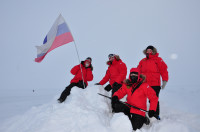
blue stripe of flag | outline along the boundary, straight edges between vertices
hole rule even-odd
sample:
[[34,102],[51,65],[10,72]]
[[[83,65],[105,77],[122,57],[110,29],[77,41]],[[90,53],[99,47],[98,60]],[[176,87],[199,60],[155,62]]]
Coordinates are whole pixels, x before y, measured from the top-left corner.
[[68,26],[67,28],[67,24],[65,23],[61,23],[63,24],[58,25],[58,28],[56,36],[58,36],[67,32],[70,32]]
[[44,45],[47,41],[47,36],[46,36],[43,42]]

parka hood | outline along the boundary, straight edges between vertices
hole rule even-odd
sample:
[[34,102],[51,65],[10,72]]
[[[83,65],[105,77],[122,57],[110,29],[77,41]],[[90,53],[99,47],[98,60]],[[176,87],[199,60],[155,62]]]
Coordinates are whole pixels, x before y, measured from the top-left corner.
[[132,80],[130,78],[130,74],[133,72],[137,72],[138,74],[138,82],[140,79],[140,70],[137,68],[131,68],[129,75],[129,80]]
[[112,64],[114,61],[115,64],[115,61],[121,61],[121,60],[119,56],[120,55],[116,55],[114,56],[115,58],[113,61],[113,62],[112,62],[108,61],[105,63],[108,65],[112,65]]
[[[156,48],[154,47],[152,51],[152,55],[156,55],[154,54],[158,53]],[[146,53],[147,49],[143,50],[143,52],[146,56]]]
[[130,73],[135,72],[139,73],[138,74],[138,82],[144,82],[146,80],[146,76],[140,73],[140,70],[137,68],[131,68],[129,75],[129,78],[124,81],[126,85],[132,86],[130,85],[132,85],[130,77]]

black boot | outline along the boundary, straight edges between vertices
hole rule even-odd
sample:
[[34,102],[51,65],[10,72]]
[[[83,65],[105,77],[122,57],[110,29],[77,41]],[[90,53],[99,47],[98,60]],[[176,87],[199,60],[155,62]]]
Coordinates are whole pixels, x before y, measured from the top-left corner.
[[146,116],[145,115],[144,123],[147,125],[151,124],[150,123],[150,121],[148,117]]
[[65,101],[59,98],[58,101],[58,103],[61,103]]
[[70,85],[66,87],[64,91],[62,93],[59,99],[58,100],[59,103],[61,103],[65,101],[68,95],[70,95],[70,92],[72,88],[73,87],[77,85],[75,83],[71,83]]

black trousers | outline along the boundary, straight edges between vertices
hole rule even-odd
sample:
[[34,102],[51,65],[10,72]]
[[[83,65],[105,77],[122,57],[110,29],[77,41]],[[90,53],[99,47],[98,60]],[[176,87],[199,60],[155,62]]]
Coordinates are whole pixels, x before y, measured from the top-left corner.
[[65,88],[65,89],[61,94],[59,99],[63,100],[64,102],[66,100],[67,96],[71,95],[70,94],[71,89],[75,86],[76,86],[83,89],[87,87],[85,82],[83,86],[83,81],[79,81],[78,83],[72,83]]
[[126,105],[120,102],[113,104],[114,110],[113,108],[113,112],[117,113],[122,112],[129,117],[130,120],[131,118],[130,111],[130,107],[129,107]]
[[116,85],[112,85],[112,97],[114,93],[119,90],[122,86],[122,84],[118,84]]
[[140,115],[131,113],[131,123],[134,131],[135,130],[140,129],[143,125],[145,121],[145,117],[144,117]]
[[[159,97],[159,95],[161,88],[160,86],[151,86],[154,90],[156,93],[157,97]],[[158,102],[156,112],[157,115],[161,114],[160,113],[160,109],[159,100]]]
[[[111,98],[115,92],[119,90],[122,86],[122,84],[115,84],[115,82],[112,86],[112,91],[111,91],[112,93]],[[115,112],[115,109],[114,104],[111,100],[112,111]]]

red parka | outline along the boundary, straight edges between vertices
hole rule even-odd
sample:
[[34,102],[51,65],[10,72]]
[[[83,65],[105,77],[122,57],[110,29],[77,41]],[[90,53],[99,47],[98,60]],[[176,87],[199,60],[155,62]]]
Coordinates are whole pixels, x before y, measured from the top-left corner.
[[[75,75],[73,79],[72,79],[70,83],[77,83],[81,80],[83,80],[82,77],[81,68],[80,70],[80,65],[78,65],[74,66],[71,70],[71,74]],[[84,81],[86,84],[87,85],[88,85],[87,81],[92,81],[93,80],[93,76],[91,68],[86,68],[84,65],[84,63],[81,63],[81,66],[83,74]]]
[[110,85],[112,86],[113,83],[116,82],[119,84],[122,84],[123,82],[126,78],[127,72],[127,68],[125,63],[124,62],[123,63],[121,59],[117,58],[115,58],[112,63],[111,65],[110,63],[108,64],[109,66],[107,70],[106,74],[103,79],[99,82],[102,86],[103,85],[109,81]]
[[140,73],[146,76],[146,82],[151,86],[159,86],[161,85],[161,81],[160,78],[161,76],[163,81],[168,81],[168,75],[167,66],[165,62],[163,61],[161,57],[158,57],[159,53],[154,54],[156,55],[150,54],[149,53],[149,58],[143,58],[139,63],[138,67],[140,71]]
[[[123,84],[121,88],[116,92],[115,92],[113,96],[117,96],[120,99],[127,95],[127,103],[129,104],[145,110],[147,110],[147,97],[150,101],[150,106],[149,110],[153,110],[156,111],[158,101],[158,97],[156,95],[155,91],[146,83],[142,83],[132,94],[132,90],[137,86],[131,85],[133,86],[128,86],[125,84]],[[130,112],[131,113],[137,114],[140,115],[145,116],[145,112],[139,110],[131,107]],[[140,79],[139,80],[137,83],[138,83],[144,80]]]

